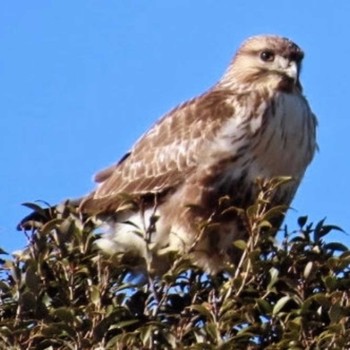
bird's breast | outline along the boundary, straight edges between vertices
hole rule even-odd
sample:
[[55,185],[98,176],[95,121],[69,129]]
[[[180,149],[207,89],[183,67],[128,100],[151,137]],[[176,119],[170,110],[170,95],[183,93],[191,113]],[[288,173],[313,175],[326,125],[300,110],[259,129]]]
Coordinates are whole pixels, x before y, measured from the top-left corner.
[[273,100],[261,117],[261,125],[253,137],[250,151],[254,164],[253,169],[261,176],[271,177],[276,176],[291,176],[299,179],[304,173],[313,156],[315,148],[314,122],[314,118],[310,109],[305,99],[298,94],[279,93]]
[[224,126],[217,139],[212,154],[212,159],[216,158],[216,163],[219,156],[227,160],[226,165],[221,174],[222,181],[234,181],[244,174],[250,181],[255,181],[257,177],[269,178],[279,176],[290,176],[297,179],[302,177],[313,156],[316,145],[314,129],[315,125],[314,117],[305,99],[299,94],[278,93],[267,101],[262,99],[251,108],[248,103],[240,109],[236,109],[236,114]]

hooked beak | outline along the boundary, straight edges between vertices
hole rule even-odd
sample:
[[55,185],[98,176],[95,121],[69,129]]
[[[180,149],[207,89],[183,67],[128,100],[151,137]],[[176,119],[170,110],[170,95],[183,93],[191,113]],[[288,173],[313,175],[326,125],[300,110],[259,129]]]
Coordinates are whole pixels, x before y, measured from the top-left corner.
[[299,78],[299,74],[298,70],[299,68],[296,62],[288,59],[289,58],[283,57],[279,57],[279,59],[277,63],[278,71],[283,74],[287,76],[288,78],[292,79],[294,83],[298,83],[297,82]]
[[297,63],[294,61],[289,61],[289,63],[287,67],[286,67],[284,71],[286,75],[294,80],[294,82],[297,82],[298,78],[298,70]]

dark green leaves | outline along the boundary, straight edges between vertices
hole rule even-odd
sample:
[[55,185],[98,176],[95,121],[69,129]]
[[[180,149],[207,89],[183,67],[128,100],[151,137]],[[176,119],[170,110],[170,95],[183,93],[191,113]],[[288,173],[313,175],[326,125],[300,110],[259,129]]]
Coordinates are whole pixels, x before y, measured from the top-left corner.
[[[100,256],[94,245],[96,229],[90,220],[82,221],[75,209],[64,205],[56,209],[43,209],[36,204],[26,204],[38,214],[31,218],[32,230],[28,247],[14,256],[0,261],[0,349],[50,349],[222,349],[350,349],[350,297],[350,253],[348,247],[339,242],[330,242],[331,232],[340,228],[322,220],[313,226],[306,216],[298,218],[298,229],[290,233],[287,229],[282,247],[274,238],[277,227],[272,226],[276,218],[283,217],[284,207],[267,208],[274,190],[291,179],[283,178],[267,182],[259,181],[261,192],[256,202],[246,210],[227,206],[228,198],[222,198],[217,213],[226,214],[229,210],[242,217],[250,235],[231,243],[237,255],[237,264],[228,267],[226,272],[215,276],[208,276],[193,266],[187,256],[179,256],[175,252],[168,257],[174,264],[161,278],[148,278],[135,272],[134,266],[115,264],[115,260]],[[203,227],[210,227],[211,223],[203,223]],[[46,223],[41,220],[45,215]]]

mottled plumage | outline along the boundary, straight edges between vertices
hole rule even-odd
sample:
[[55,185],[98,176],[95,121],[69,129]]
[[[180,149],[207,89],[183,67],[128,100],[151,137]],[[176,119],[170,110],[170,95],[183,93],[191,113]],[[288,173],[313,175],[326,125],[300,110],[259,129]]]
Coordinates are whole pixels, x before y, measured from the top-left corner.
[[[101,248],[110,254],[129,252],[144,257],[155,271],[160,271],[165,266],[158,266],[159,256],[170,250],[187,252],[191,246],[191,257],[196,264],[210,272],[216,272],[232,259],[232,242],[247,234],[236,216],[226,217],[215,230],[208,231],[194,244],[195,239],[198,235],[198,225],[210,217],[217,205],[219,198],[225,195],[231,196],[233,204],[239,207],[246,207],[255,201],[256,193],[256,177],[269,178],[277,176],[292,176],[294,181],[284,186],[275,196],[275,204],[289,205],[309,163],[313,157],[316,146],[315,135],[316,120],[302,92],[299,76],[303,54],[300,48],[288,39],[275,36],[257,36],[249,39],[241,46],[222,78],[206,93],[180,105],[167,114],[139,139],[129,153],[117,164],[97,174],[96,180],[99,184],[96,190],[84,199],[80,207],[82,212],[96,215],[103,221],[107,222],[108,234],[97,242]],[[132,232],[136,229],[126,221],[130,221],[143,228],[147,228],[154,208],[159,219],[151,238],[151,254],[147,253],[146,244],[143,238]],[[143,199],[145,210],[141,213],[130,209],[116,213],[122,202],[122,192],[135,195]]]

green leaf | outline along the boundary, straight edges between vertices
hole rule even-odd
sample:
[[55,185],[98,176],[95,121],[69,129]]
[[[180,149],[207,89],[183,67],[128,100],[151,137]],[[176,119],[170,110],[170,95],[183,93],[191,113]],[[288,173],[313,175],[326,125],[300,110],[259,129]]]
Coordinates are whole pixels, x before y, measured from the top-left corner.
[[41,228],[41,231],[44,232],[48,233],[60,226],[64,220],[65,219],[60,218],[56,218],[54,219],[53,219],[44,224]]
[[9,253],[5,251],[5,250],[0,247],[0,255],[8,255]]
[[327,276],[323,278],[323,280],[327,288],[331,291],[334,291],[332,290],[336,289],[337,283],[337,278],[333,276]]
[[213,315],[211,311],[208,308],[209,305],[205,303],[204,303],[200,305],[193,305],[189,306],[189,308],[196,311],[207,319],[209,320],[213,320]]
[[235,240],[233,243],[234,246],[239,249],[243,251],[245,250],[247,246],[247,242],[243,240]]
[[263,217],[264,219],[264,221],[269,221],[281,215],[285,215],[284,214],[287,209],[288,208],[284,205],[279,205],[281,206],[276,206],[267,211]]
[[264,220],[259,223],[259,228],[262,229],[269,229],[273,228],[272,224],[268,221],[266,220]]
[[[46,217],[47,211],[39,205],[35,203],[31,202],[26,202],[21,205],[24,206],[40,214],[45,217]],[[51,206],[48,203],[40,201],[37,201],[45,204],[49,207]]]
[[265,300],[260,298],[256,300],[258,307],[259,311],[263,314],[270,314],[272,310],[272,306]]
[[22,305],[23,309],[27,311],[36,309],[37,301],[36,294],[33,293],[33,292],[26,290],[20,294],[20,304]]
[[267,287],[267,290],[271,290],[271,289],[275,284],[278,280],[279,272],[280,271],[273,267],[269,270],[270,277],[270,281]]
[[298,218],[298,221],[297,221],[300,228],[301,229],[303,228],[306,223],[308,219],[308,216],[302,216]]
[[91,301],[94,305],[99,306],[101,302],[100,294],[100,290],[99,286],[93,285],[91,285],[90,288],[90,297]]
[[319,304],[325,308],[329,308],[331,302],[329,297],[326,296],[325,293],[317,293],[310,297],[313,299]]
[[349,248],[343,244],[341,243],[334,242],[323,245],[325,246],[323,247],[328,250],[328,249],[334,252],[334,251],[338,251],[345,252],[349,250]]
[[42,335],[46,337],[53,337],[53,338],[62,336],[62,335],[64,332],[60,325],[52,324],[48,324],[50,325],[44,325],[43,329],[41,331]]
[[207,322],[206,327],[205,325],[206,330],[211,338],[211,339],[215,344],[216,342],[216,341],[219,337],[219,335],[216,323],[212,322]]
[[1,289],[2,293],[5,293],[11,290],[11,288],[10,284],[9,284],[4,281],[0,280],[0,291]]
[[331,323],[335,324],[339,323],[345,314],[342,307],[338,304],[333,304],[335,305],[332,305],[329,311],[329,315],[331,322]]
[[74,313],[72,309],[68,307],[61,307],[51,311],[51,315],[58,318],[59,319],[68,323],[72,322],[74,319]]
[[311,273],[313,269],[314,263],[311,261],[309,261],[306,265],[304,269],[304,273],[303,274],[305,279],[308,279],[309,278]]
[[288,323],[289,327],[295,331],[297,331],[299,333],[301,328],[303,324],[303,318],[299,316],[300,317],[297,317],[293,319],[289,322]]
[[117,329],[121,329],[126,328],[130,326],[139,322],[139,320],[135,319],[130,319],[132,320],[127,320],[119,322],[115,324],[110,327],[109,326],[109,330]]
[[278,301],[273,308],[273,315],[277,315],[283,308],[292,298],[290,296],[286,295],[278,300]]

